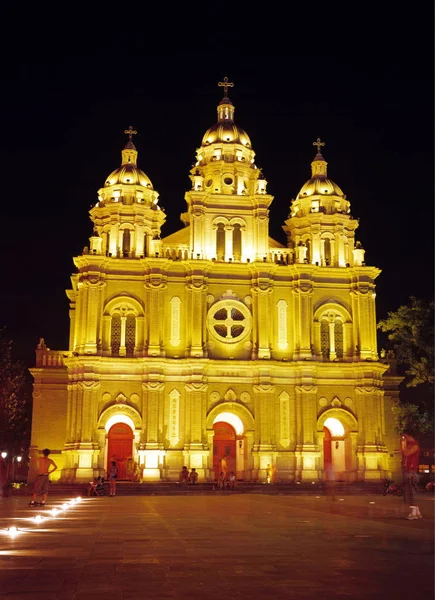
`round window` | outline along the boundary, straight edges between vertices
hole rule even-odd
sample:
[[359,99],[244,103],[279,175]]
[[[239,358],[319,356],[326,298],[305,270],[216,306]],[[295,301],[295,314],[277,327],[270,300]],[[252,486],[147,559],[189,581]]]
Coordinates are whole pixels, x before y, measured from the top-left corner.
[[239,301],[233,300],[224,300],[217,303],[210,308],[207,319],[207,325],[209,333],[217,340],[228,343],[239,342],[248,336],[251,330],[251,314],[247,307]]
[[231,177],[225,177],[224,179],[224,183],[227,185],[231,185],[233,182],[233,178]]
[[210,178],[206,183],[206,187],[211,187],[213,182]]

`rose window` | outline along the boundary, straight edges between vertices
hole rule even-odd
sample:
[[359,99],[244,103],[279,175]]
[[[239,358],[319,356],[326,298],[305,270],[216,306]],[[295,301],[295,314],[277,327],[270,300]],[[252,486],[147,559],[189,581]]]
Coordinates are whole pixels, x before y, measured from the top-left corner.
[[245,305],[237,301],[221,301],[210,309],[207,321],[209,331],[213,336],[221,341],[230,342],[239,341],[250,333],[251,325],[251,316],[249,311]]

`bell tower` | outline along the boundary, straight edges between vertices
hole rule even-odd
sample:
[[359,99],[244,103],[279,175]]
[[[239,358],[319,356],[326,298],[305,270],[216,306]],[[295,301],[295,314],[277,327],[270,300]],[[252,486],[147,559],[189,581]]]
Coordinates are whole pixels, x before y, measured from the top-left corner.
[[90,239],[90,253],[106,255],[110,257],[127,258],[137,258],[156,255],[160,248],[160,231],[166,217],[158,204],[159,194],[155,191],[149,178],[137,165],[138,153],[131,137],[138,133],[131,126],[123,132],[129,135],[129,139],[122,152],[121,166],[111,173],[106,180],[104,185],[98,192],[98,200],[96,204],[90,211],[91,220],[94,224],[94,232]]
[[355,252],[355,231],[358,226],[358,221],[352,218],[350,211],[350,203],[338,185],[328,178],[327,171],[327,163],[321,153],[321,147],[326,145],[318,138],[313,144],[317,148],[317,152],[311,164],[311,177],[302,188],[296,198],[291,203],[289,218],[285,222],[283,228],[287,235],[288,246],[294,248],[295,262],[324,266],[332,266],[343,267],[363,264],[364,252],[360,243],[358,249],[363,252]]
[[184,195],[189,209],[180,216],[185,225],[190,225],[190,244],[192,257],[210,260],[238,262],[261,260],[268,252],[269,206],[274,198],[266,192],[267,182],[262,173],[255,163],[255,153],[252,148],[249,135],[234,122],[235,107],[228,96],[228,88],[235,86],[226,78],[217,85],[224,88],[224,95],[217,108],[217,123],[208,129],[203,138],[201,145],[196,151],[196,162],[189,173],[193,188]]

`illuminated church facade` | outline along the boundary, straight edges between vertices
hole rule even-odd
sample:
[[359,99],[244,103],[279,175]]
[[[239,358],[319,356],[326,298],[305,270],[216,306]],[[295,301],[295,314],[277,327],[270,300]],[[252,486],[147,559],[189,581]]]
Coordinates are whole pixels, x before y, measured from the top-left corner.
[[269,210],[273,197],[267,193],[267,182],[256,162],[249,135],[234,122],[234,106],[228,96],[229,82],[224,80],[224,96],[217,108],[217,123],[205,132],[190,173],[191,187],[185,194],[187,209],[181,216],[184,228],[162,239],[161,230],[166,217],[150,179],[138,166],[138,154],[130,127],[120,166],[107,177],[89,214],[94,227],[89,246],[74,261],[76,268],[67,294],[70,305],[70,337],[68,350],[52,351],[41,338],[36,353],[31,451],[31,466],[41,449],[49,446],[64,481],[88,481],[90,477],[105,473],[109,462],[116,459],[122,479],[149,481],[176,481],[183,465],[197,470],[200,481],[214,481],[224,462],[243,481],[264,481],[271,469],[281,482],[316,481],[332,476],[345,481],[378,480],[398,469],[397,440],[392,428],[391,405],[398,395],[398,382],[387,361],[379,359],[376,340],[375,281],[381,270],[365,263],[365,251],[355,237],[358,221],[351,216],[350,203],[338,185],[329,178],[319,138],[310,177],[291,203],[289,215],[283,226],[287,239],[286,246],[269,237]]

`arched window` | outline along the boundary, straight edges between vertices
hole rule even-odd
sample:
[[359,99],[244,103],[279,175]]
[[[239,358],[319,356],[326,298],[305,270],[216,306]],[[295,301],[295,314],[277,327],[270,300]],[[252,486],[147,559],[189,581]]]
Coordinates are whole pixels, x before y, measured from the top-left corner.
[[329,323],[325,320],[321,320],[321,353],[324,360],[329,360],[329,350],[330,346],[329,339]]
[[110,330],[110,347],[113,356],[133,356],[136,345],[136,311],[130,306],[126,304],[115,306],[111,313]]
[[148,256],[148,250],[147,241],[148,237],[147,234],[144,234],[143,247],[143,252],[145,257]]
[[122,249],[123,255],[129,254],[130,252],[131,239],[130,230],[126,228],[123,232]]
[[121,342],[121,317],[118,313],[112,316],[111,323],[111,350],[113,355],[119,355],[119,353]]
[[225,260],[225,231],[223,223],[219,223],[217,227],[216,234],[216,255],[218,260]]
[[136,332],[136,319],[134,315],[128,315],[126,318],[126,326],[125,339],[126,355],[133,355],[135,346]]
[[324,242],[324,258],[327,265],[329,265],[331,262],[331,243],[329,238],[326,238]]
[[334,329],[335,339],[335,350],[337,358],[343,358],[343,323],[340,321],[336,320]]
[[338,313],[330,312],[323,317],[320,323],[320,337],[321,353],[324,360],[335,359],[342,359],[344,354],[343,343],[343,324],[341,316]]
[[242,250],[242,237],[241,228],[240,224],[235,224],[233,230],[233,254],[234,260],[239,261],[241,260]]
[[310,264],[311,264],[311,242],[310,240],[306,240],[305,242],[307,249],[307,255],[306,253],[307,263]]

